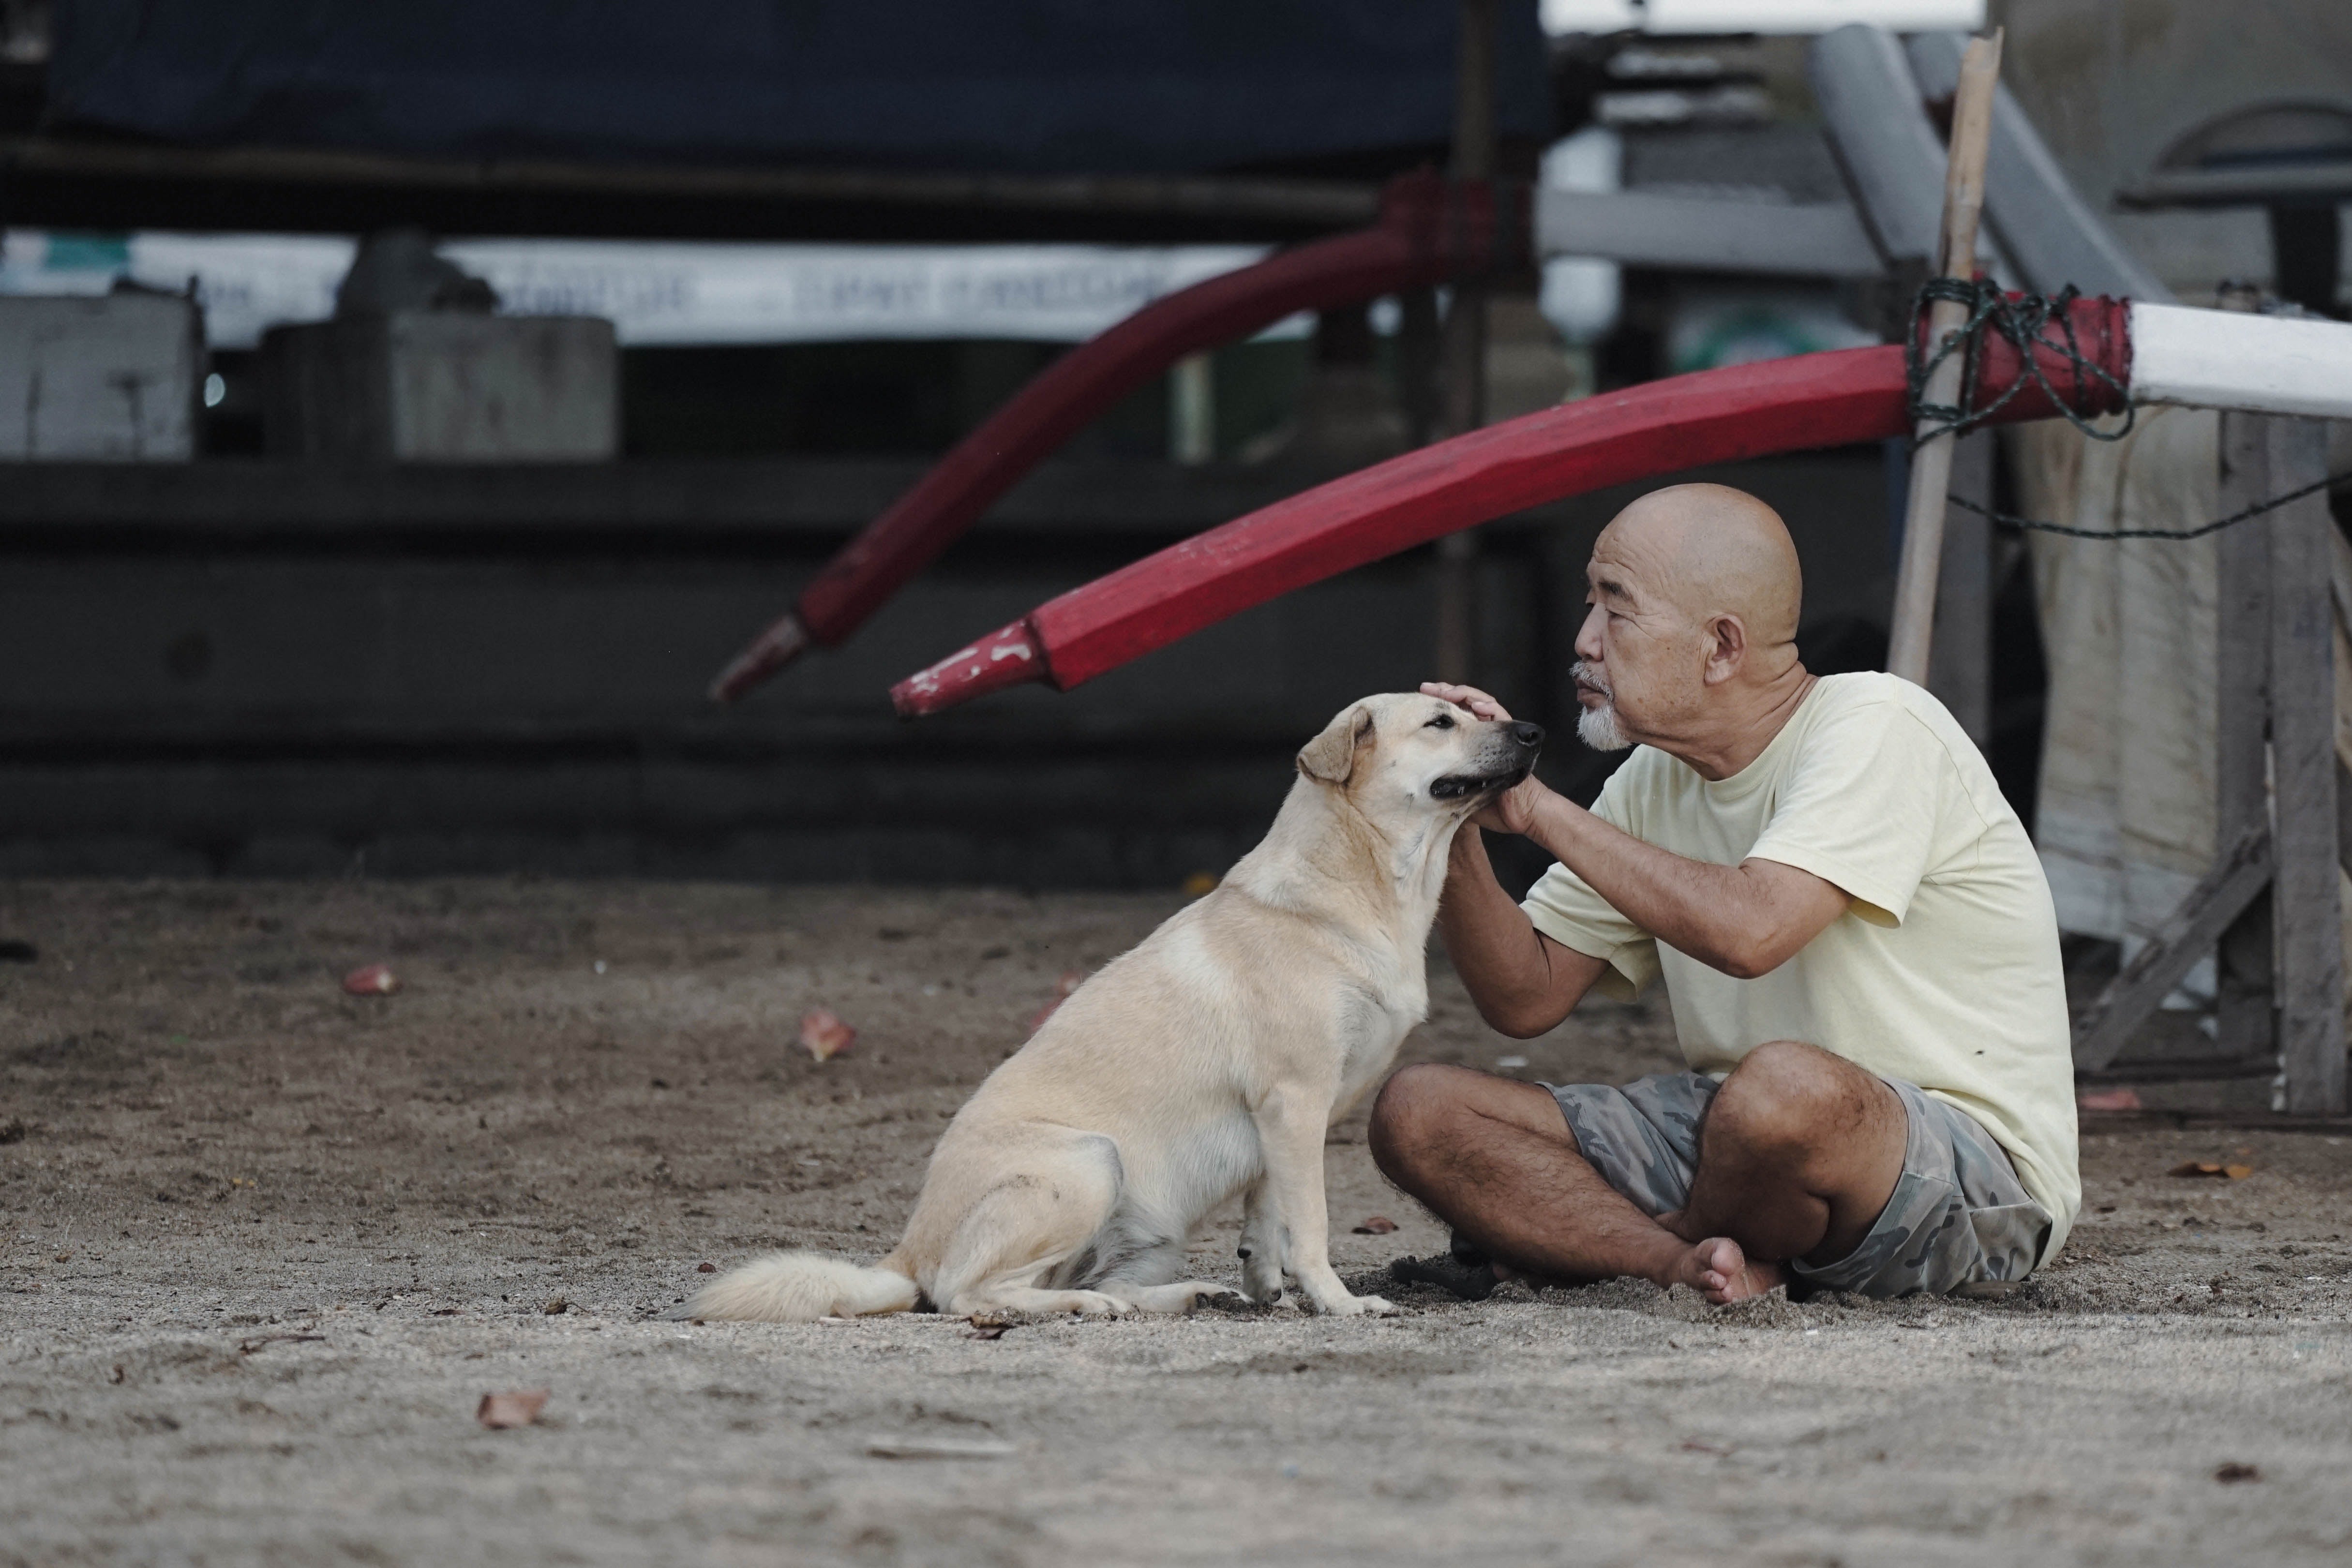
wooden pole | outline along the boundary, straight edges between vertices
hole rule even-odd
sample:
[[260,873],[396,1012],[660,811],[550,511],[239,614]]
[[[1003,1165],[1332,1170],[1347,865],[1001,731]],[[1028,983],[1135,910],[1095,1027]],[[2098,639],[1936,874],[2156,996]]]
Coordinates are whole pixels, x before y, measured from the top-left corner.
[[[2335,618],[2329,585],[2333,524],[2323,492],[2281,507],[2272,517],[2270,622],[2271,753],[2277,857],[2273,902],[2278,953],[2278,1040],[2287,1112],[2297,1114],[2342,1114],[2347,1103],[2341,905],[2336,831],[2334,664]],[[2325,425],[2318,421],[2277,417],[2264,421],[2270,482],[2283,491],[2310,484],[2326,476]]]
[[[1928,687],[1980,749],[1990,745],[1992,584],[1992,538],[1990,519],[1980,513],[1956,507],[1947,516],[1931,643]],[[1992,506],[1996,432],[1980,428],[1961,436],[1954,450],[1950,493],[1983,507]]]
[[[1928,679],[1938,566],[1941,555],[1955,438],[1948,434],[1925,441],[1913,456],[1890,643],[1889,670],[1923,686]],[[1943,276],[1964,280],[1973,278],[1987,152],[2003,35],[1997,28],[1990,37],[1970,40],[1962,64],[1948,147],[1943,234]],[[1959,401],[1966,355],[1955,351],[1939,365],[1926,388],[1927,402],[1951,406]],[[1937,301],[1929,317],[1929,344],[1943,344],[1966,320],[1967,307],[1956,301]]]
[[[2259,516],[2217,534],[2217,856],[2244,834],[2268,827],[2270,813],[2268,734],[2272,517]],[[2273,986],[2274,961],[2271,900],[2252,903],[2220,941],[2217,969],[2217,1045],[2219,1055],[2246,1058],[2268,1056],[2275,1052]],[[2258,503],[2275,492],[2270,478],[2266,431],[2271,416],[2231,412],[2220,416],[2220,506],[2226,514]]]
[[[1451,174],[1459,181],[1492,181],[1496,172],[1496,0],[1461,0],[1456,111]],[[1457,278],[1443,328],[1443,425],[1445,437],[1458,436],[1485,424],[1487,290],[1483,278]],[[1465,530],[1446,535],[1437,544],[1438,570],[1434,664],[1440,679],[1468,683],[1475,675],[1475,535]]]

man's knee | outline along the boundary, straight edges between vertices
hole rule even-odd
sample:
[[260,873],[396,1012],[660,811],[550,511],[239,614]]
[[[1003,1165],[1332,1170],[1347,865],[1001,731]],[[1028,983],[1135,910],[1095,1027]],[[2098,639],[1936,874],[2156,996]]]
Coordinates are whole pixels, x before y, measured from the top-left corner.
[[1460,1078],[1475,1076],[1465,1070],[1439,1063],[1420,1063],[1405,1067],[1391,1076],[1377,1095],[1370,1117],[1367,1141],[1377,1166],[1393,1178],[1414,1160],[1418,1154],[1444,1135],[1443,1129],[1460,1113]]
[[1746,1055],[1721,1085],[1706,1113],[1702,1137],[1720,1149],[1726,1142],[1736,1142],[1744,1152],[1756,1156],[1801,1157],[1831,1138],[1853,1130],[1870,1109],[1866,1085],[1858,1080],[1862,1071],[1832,1053],[1801,1042],[1780,1040],[1760,1044]]

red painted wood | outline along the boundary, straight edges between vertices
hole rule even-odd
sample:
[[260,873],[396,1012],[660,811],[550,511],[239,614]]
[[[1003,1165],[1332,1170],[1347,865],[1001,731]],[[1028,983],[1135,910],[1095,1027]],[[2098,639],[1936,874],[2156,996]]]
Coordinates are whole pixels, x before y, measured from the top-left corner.
[[921,716],[992,691],[1043,679],[1039,653],[1025,619],[1010,623],[893,687],[892,701],[902,716]]
[[[886,601],[958,538],[1023,476],[1112,403],[1192,352],[1243,340],[1297,311],[1347,305],[1496,267],[1498,236],[1494,184],[1453,185],[1427,173],[1402,177],[1384,191],[1381,222],[1372,228],[1299,246],[1158,300],[1060,358],[955,446],[909,491],[850,540],[804,590],[793,612],[762,632],[719,677],[712,695],[722,701],[739,697],[811,644],[832,646],[846,639]],[[1526,265],[1526,190],[1505,185],[1510,205],[1500,238],[1504,265]]]
[[[1053,600],[995,635],[1015,637],[1043,657],[1019,663],[1062,691],[1277,595],[1461,528],[1556,499],[1715,463],[1907,434],[1904,350],[1890,346],[1793,357],[1671,378],[1548,410],[1423,448],[1286,499],[1185,541]],[[1001,667],[967,678],[951,659],[892,689],[901,713],[933,713],[1010,683]],[[2072,318],[2084,352],[2122,382],[2128,382],[2128,342],[2119,301],[2078,300]],[[2037,356],[2062,392],[2084,413],[2110,413],[2121,401],[2105,383],[2074,375],[2061,354]],[[1996,342],[1984,352],[1972,406],[1985,408],[2016,384],[2021,362],[2014,350]],[[2038,388],[2028,386],[1995,415],[2001,423],[2050,416],[2057,411]]]

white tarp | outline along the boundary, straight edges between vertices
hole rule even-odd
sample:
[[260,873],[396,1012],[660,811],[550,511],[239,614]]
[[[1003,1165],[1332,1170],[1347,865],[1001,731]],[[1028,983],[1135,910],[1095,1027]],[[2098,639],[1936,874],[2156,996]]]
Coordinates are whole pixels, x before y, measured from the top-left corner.
[[[592,315],[612,319],[622,346],[981,338],[1075,341],[1089,338],[1160,297],[1263,258],[1266,247],[1237,245],[1134,247],[1064,245],[877,246],[501,240],[445,242],[439,253],[492,285],[509,315]],[[0,294],[104,293],[118,277],[177,293],[194,285],[213,348],[251,349],[268,326],[326,319],[354,250],[352,240],[334,236],[155,234],[80,235],[14,229],[0,237]],[[1302,315],[1276,325],[1265,337],[1302,337],[1312,321]]]
[[[2129,953],[2148,938],[2209,868],[2216,842],[2217,556],[2213,539],[2091,541],[2034,532],[2029,537],[2050,683],[2034,832],[2063,930],[2119,940]],[[2061,420],[2020,426],[2004,433],[2024,514],[2087,528],[2192,528],[2220,516],[2219,414],[2211,410],[2146,406],[2132,434],[2121,443],[2089,442]],[[2334,534],[2337,750],[2352,762],[2352,547]],[[2210,958],[2184,984],[2191,995],[2210,996],[2214,980]]]
[[[2214,539],[2094,541],[2033,532],[2030,539],[2050,684],[2034,830],[2063,929],[2119,940],[2147,936],[2202,875],[2213,853],[2215,813],[2216,570]],[[2207,410],[2142,409],[2136,431],[2122,443],[2088,442],[2062,421],[2025,425],[2009,434],[2023,512],[2083,528],[2192,528],[2218,515],[2218,415]]]

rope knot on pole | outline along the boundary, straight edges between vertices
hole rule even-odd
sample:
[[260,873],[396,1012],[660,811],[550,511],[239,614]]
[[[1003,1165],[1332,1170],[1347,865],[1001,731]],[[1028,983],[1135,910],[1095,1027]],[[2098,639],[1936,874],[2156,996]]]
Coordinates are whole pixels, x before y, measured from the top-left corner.
[[[1956,436],[1996,420],[2002,410],[2030,387],[2039,391],[2049,405],[2091,439],[2116,442],[2131,432],[2137,412],[2128,389],[2128,355],[2115,350],[2126,341],[2126,301],[2082,296],[2071,284],[2051,296],[2005,291],[1985,278],[1932,277],[1916,295],[1906,345],[1906,405],[1914,427],[1913,450],[1945,435]],[[1934,402],[1928,390],[1937,372],[1956,354],[1963,356],[1958,396],[1953,402]],[[1930,319],[1938,301],[1961,305],[1968,313],[1958,325],[1936,339]],[[2016,372],[1990,378],[2006,388],[1990,402],[1978,402],[1990,355]],[[2126,417],[2113,432],[2098,428],[2094,418],[2118,411]]]

